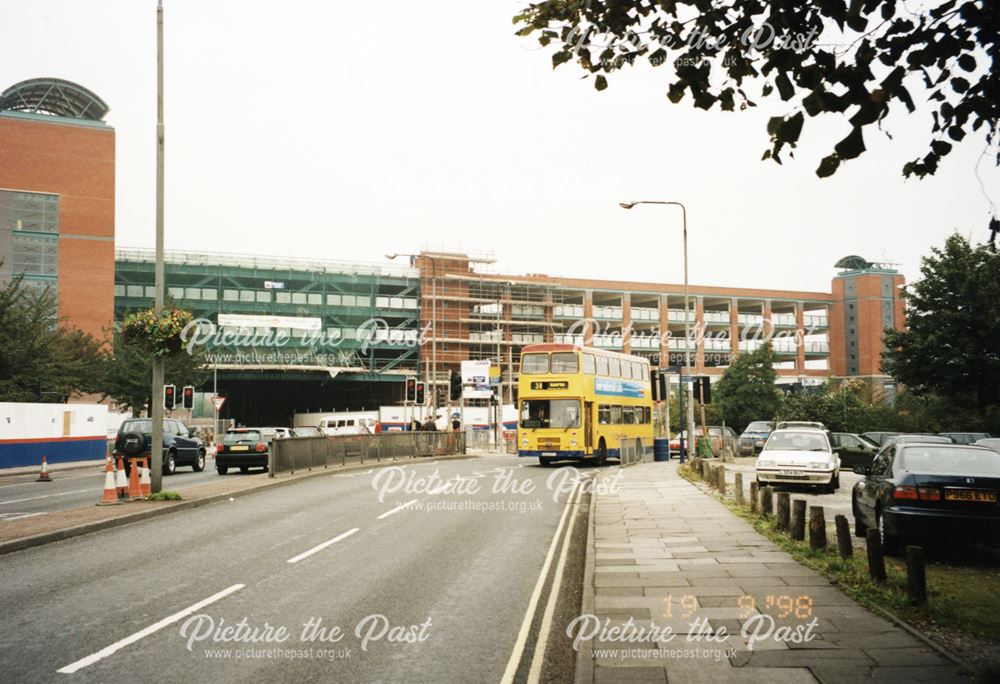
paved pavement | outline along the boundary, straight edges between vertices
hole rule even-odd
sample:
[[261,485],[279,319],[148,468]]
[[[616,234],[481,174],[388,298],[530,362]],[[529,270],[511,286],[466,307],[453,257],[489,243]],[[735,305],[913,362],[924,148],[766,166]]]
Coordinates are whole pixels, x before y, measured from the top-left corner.
[[[588,560],[581,627],[572,636],[582,636],[577,671],[578,682],[642,681],[657,682],[758,682],[770,684],[817,682],[832,684],[863,682],[966,682],[956,665],[898,626],[867,611],[818,573],[803,566],[712,497],[676,474],[677,462],[639,464],[625,469],[617,491],[603,491],[595,484],[593,533]],[[672,629],[672,634],[652,632],[652,627]],[[636,634],[636,628],[646,628],[647,634]],[[615,625],[626,631],[615,634]]]

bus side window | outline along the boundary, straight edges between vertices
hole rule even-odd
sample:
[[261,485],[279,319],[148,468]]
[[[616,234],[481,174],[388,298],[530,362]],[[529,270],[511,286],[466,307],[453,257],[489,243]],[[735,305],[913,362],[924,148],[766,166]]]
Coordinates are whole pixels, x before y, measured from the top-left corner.
[[601,404],[603,405],[599,405],[598,412],[598,420],[599,424],[605,425],[610,424],[611,407],[609,405],[605,405]]
[[583,370],[585,374],[592,375],[596,374],[596,366],[595,359],[594,355],[585,353],[583,355]]
[[642,367],[640,363],[636,362],[632,362],[632,377],[635,379],[649,379],[647,378],[643,378],[642,373]]
[[[634,408],[630,406],[623,406],[622,409],[622,424],[634,424]],[[641,407],[639,410],[641,411]]]
[[609,376],[609,368],[608,357],[604,356],[599,356],[596,363],[597,369],[597,375],[602,376]]
[[615,358],[611,358],[609,361],[609,373],[610,377],[621,377],[621,364],[619,359]]
[[644,407],[644,424],[651,424],[652,422],[651,407]]
[[642,378],[644,381],[648,381],[650,379],[649,374],[649,366],[645,364],[642,364]]
[[627,379],[632,379],[632,364],[626,361],[621,363],[621,374],[622,378]]
[[610,424],[622,424],[622,406],[618,405],[612,405],[610,408]]

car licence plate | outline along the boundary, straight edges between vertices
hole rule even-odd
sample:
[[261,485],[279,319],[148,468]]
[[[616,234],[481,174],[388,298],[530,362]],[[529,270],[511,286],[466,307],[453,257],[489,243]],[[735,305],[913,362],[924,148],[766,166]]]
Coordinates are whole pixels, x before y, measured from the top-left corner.
[[945,500],[995,503],[997,500],[997,492],[993,491],[980,491],[964,489],[945,489],[944,496]]
[[233,446],[228,448],[230,449],[228,450],[235,451],[246,451],[250,448],[246,446]]
[[791,476],[795,477],[803,475],[803,472],[798,470],[779,470],[779,474],[783,476]]

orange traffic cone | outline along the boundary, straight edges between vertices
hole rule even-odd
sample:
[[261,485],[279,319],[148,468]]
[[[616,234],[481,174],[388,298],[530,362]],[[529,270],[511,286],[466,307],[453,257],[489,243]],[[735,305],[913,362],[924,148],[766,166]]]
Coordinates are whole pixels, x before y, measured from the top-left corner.
[[53,481],[50,477],[48,470],[47,461],[46,456],[42,455],[41,470],[39,476],[36,480],[36,482],[51,482]]
[[151,476],[148,457],[144,459],[139,481],[141,494],[143,498],[148,499],[151,495]]
[[106,458],[105,482],[103,494],[101,499],[97,505],[116,505],[121,503],[118,498],[112,461],[110,457]]
[[131,458],[130,461],[131,467],[128,488],[128,494],[130,499],[137,500],[142,498],[142,496],[139,481],[139,469],[136,458]]
[[119,454],[117,461],[116,476],[116,487],[119,498],[124,501],[129,501],[128,485],[125,474],[123,459]]

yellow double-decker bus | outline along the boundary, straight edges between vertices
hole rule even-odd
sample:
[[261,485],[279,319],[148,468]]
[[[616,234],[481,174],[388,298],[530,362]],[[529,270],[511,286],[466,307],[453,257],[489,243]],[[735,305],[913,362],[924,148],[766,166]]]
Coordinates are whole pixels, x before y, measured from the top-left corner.
[[524,347],[522,351],[519,380],[519,408],[517,438],[519,456],[538,457],[543,467],[557,460],[594,459],[603,465],[609,457],[620,458],[623,443],[641,454],[653,446],[652,400],[649,361],[641,357],[568,344],[537,344]]

